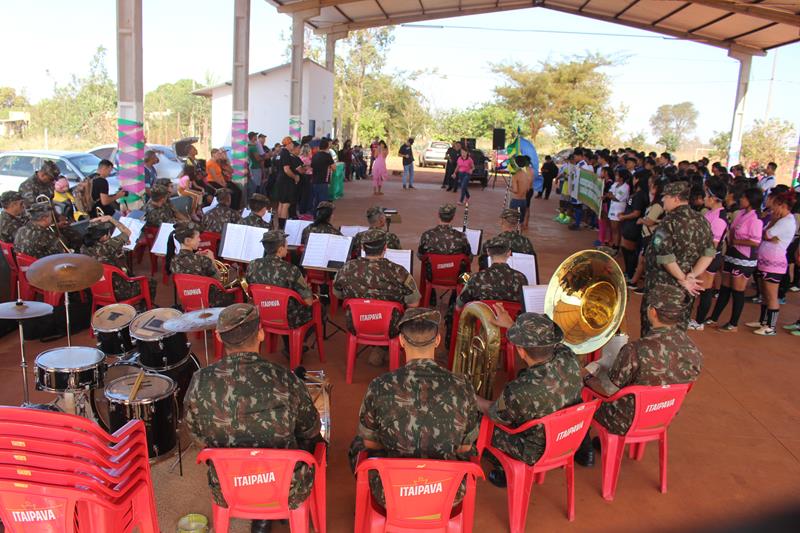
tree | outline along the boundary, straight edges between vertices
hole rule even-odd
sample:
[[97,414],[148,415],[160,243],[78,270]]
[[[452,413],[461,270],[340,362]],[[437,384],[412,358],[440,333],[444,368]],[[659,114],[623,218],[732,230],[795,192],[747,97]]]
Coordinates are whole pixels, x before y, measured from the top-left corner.
[[494,128],[504,128],[509,134],[526,125],[524,120],[514,111],[504,106],[494,102],[487,102],[475,105],[463,110],[450,110],[438,113],[432,122],[433,127],[432,134],[439,138],[449,140],[459,139],[463,137],[482,138],[490,138]]
[[[556,125],[557,138],[560,142],[569,146],[609,146],[616,130],[617,124],[621,116],[607,106],[596,106],[590,105],[581,110],[574,108],[567,110],[563,119],[558,121]],[[624,109],[621,115],[624,116]]]
[[[748,129],[743,134],[740,156],[743,164],[749,168],[752,164],[763,168],[771,161],[775,162],[780,166],[789,163],[792,157],[791,151],[786,149],[795,141],[795,130],[793,124],[788,121],[773,118],[766,121],[758,120]],[[727,157],[731,139],[730,132],[715,132],[709,142],[712,146],[710,157],[727,163]]]
[[24,94],[18,94],[15,88],[7,87],[0,87],[0,109],[25,108],[30,105]]
[[712,146],[709,156],[710,159],[725,162],[727,165],[727,158],[730,145],[731,136],[729,131],[725,132],[715,132],[710,139],[709,142]]
[[191,94],[199,85],[196,81],[189,79],[183,79],[173,83],[163,84],[145,95],[145,118],[149,142],[168,144],[179,138],[189,136],[198,136],[204,139],[208,138],[208,126],[210,122],[211,108],[210,99]]
[[492,65],[492,71],[504,78],[506,84],[493,89],[500,103],[528,119],[530,137],[535,140],[541,129],[547,126],[559,126],[566,131],[574,126],[573,122],[580,115],[588,115],[599,114],[601,109],[608,106],[610,94],[608,77],[599,70],[614,63],[610,60],[598,54],[590,54],[583,57],[577,57],[559,62],[546,61],[542,63],[540,69],[534,70],[520,63]]
[[650,125],[653,132],[658,138],[658,143],[663,145],[668,152],[675,152],[686,139],[696,128],[696,121],[698,117],[698,112],[692,103],[687,101],[682,103],[661,105],[650,118]]

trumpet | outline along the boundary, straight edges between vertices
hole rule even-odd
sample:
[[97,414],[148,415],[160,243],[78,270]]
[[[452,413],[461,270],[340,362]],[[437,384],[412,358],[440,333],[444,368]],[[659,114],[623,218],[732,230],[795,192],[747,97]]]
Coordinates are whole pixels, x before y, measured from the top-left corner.
[[63,239],[58,226],[58,221],[52,199],[46,195],[40,194],[35,198],[34,203],[47,203],[51,213],[51,223],[48,228],[56,237],[60,245],[62,246],[66,253],[74,253],[74,251],[67,246]]

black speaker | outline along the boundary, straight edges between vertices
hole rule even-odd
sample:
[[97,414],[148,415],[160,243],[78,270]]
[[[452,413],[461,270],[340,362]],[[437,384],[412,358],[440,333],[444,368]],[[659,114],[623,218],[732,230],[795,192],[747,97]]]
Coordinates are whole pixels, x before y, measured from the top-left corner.
[[501,128],[494,128],[493,131],[493,143],[492,150],[501,150],[506,148],[506,134],[505,129]]
[[470,151],[475,149],[476,147],[476,139],[474,138],[470,138],[462,137],[461,141],[462,147],[466,148]]

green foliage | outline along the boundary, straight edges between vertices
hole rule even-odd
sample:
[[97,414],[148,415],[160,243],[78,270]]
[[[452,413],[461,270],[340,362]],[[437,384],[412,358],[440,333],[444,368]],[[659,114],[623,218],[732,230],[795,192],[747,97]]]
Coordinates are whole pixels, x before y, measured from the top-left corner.
[[27,97],[23,94],[17,94],[16,89],[9,87],[0,87],[0,109],[24,109],[30,105]]
[[487,102],[475,105],[463,110],[450,110],[438,113],[433,119],[432,135],[439,139],[450,140],[460,139],[462,137],[470,137],[478,139],[491,137],[493,128],[504,128],[509,135],[514,132],[525,127],[525,121],[515,112],[494,102]]
[[698,112],[690,101],[679,103],[661,105],[650,118],[650,125],[653,132],[658,138],[658,143],[664,146],[666,151],[675,152],[686,141],[688,136],[696,129],[696,121],[698,117]]
[[[796,134],[793,124],[789,121],[773,118],[766,121],[758,120],[747,130],[743,134],[740,156],[742,163],[747,167],[753,165],[764,168],[769,162],[773,161],[777,163],[779,167],[784,166],[791,162],[793,156],[792,151],[787,149],[795,142]],[[730,132],[715,132],[709,142],[712,146],[712,150],[708,156],[712,159],[716,159],[727,163],[727,157],[731,139]]]
[[715,132],[712,136],[709,141],[712,147],[712,149],[709,154],[709,159],[721,161],[727,163],[727,157],[731,138],[730,131],[724,131],[722,132]]
[[145,95],[145,118],[148,141],[153,143],[170,144],[181,137],[194,136],[209,138],[208,131],[211,113],[211,103],[210,99],[191,94],[198,86],[196,81],[189,79],[183,79],[173,83],[163,84]]
[[617,126],[618,121],[621,117],[608,107],[588,106],[581,110],[572,108],[565,111],[565,117],[557,122],[556,129],[558,140],[568,146],[580,146],[591,147],[608,146],[611,142]]

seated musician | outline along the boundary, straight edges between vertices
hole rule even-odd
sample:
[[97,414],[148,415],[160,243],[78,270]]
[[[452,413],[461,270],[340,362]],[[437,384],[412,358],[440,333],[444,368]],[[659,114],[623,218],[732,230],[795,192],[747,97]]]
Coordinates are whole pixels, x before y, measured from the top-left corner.
[[241,216],[239,212],[231,208],[231,191],[225,188],[221,188],[216,190],[215,194],[218,204],[212,209],[204,215],[202,222],[203,230],[208,232],[221,233],[226,223],[238,224],[241,220]]
[[[210,277],[220,281],[220,274],[212,250],[198,250],[200,243],[200,226],[193,222],[178,222],[174,227],[167,244],[167,252],[165,260],[170,272],[174,274],[187,274]],[[208,305],[212,307],[224,307],[230,305],[234,302],[234,295],[220,292],[217,287],[211,286]],[[173,239],[177,240],[180,245],[179,253],[175,254],[175,244]]]
[[511,253],[508,240],[499,236],[488,240],[484,248],[491,258],[492,264],[486,269],[472,274],[456,300],[456,306],[458,310],[471,301],[486,300],[499,300],[513,302],[522,302],[522,287],[528,284],[524,274],[511,268],[507,263]]
[[[314,444],[321,441],[319,415],[303,382],[288,369],[265,360],[259,355],[260,345],[264,338],[258,310],[250,304],[235,304],[226,308],[219,316],[216,335],[224,344],[226,356],[211,365],[196,372],[193,376],[184,401],[186,427],[205,447],[218,448],[240,447],[248,448],[302,449],[313,453]],[[295,468],[289,496],[289,508],[297,508],[311,493],[314,471],[302,462]],[[211,463],[208,470],[208,481],[216,504],[227,508],[214,467]],[[252,533],[269,533],[272,521],[254,520],[251,526]]]
[[[584,383],[593,390],[604,396],[611,396],[623,388],[636,385],[655,386],[695,382],[702,368],[702,354],[686,333],[678,325],[685,314],[687,295],[681,287],[665,284],[658,284],[653,288],[647,315],[653,327],[644,337],[628,343],[621,348],[610,369],[606,372],[596,362],[588,364],[585,370]],[[595,420],[614,434],[625,435],[629,429],[636,411],[633,396],[625,396],[617,401],[602,404],[595,415]]]
[[[497,236],[507,238],[512,253],[519,253],[535,255],[534,248],[529,238],[523,235],[519,232],[520,214],[519,210],[506,208],[501,212],[500,221],[501,233]],[[488,267],[488,253],[486,249],[486,243],[483,244],[478,260],[479,266],[482,270]]]
[[54,195],[54,181],[60,174],[60,169],[52,160],[46,159],[42,161],[40,169],[22,183],[20,185],[18,190],[23,199],[24,203],[27,208],[31,207],[36,201],[37,197],[42,195],[46,196],[51,200]]
[[[102,263],[114,266],[127,273],[127,265],[124,247],[129,241],[131,231],[111,216],[102,216],[93,220],[83,238],[83,244],[79,253],[92,257]],[[140,294],[141,285],[137,282],[127,281],[115,273],[112,277],[115,300],[124,300],[132,298]],[[154,299],[157,286],[157,282],[151,279],[149,286],[151,301]],[[115,228],[120,230],[120,235],[112,237],[112,233]],[[139,303],[144,306],[144,301]]]
[[[361,241],[365,257],[359,257],[347,261],[334,278],[333,291],[337,298],[362,298],[398,302],[410,306],[417,306],[421,296],[413,277],[404,267],[390,261],[384,257],[388,232],[377,229],[365,231]],[[387,352],[386,347],[376,347],[384,349],[372,350],[369,359],[370,364],[382,367]],[[397,324],[400,318],[399,313],[394,312],[390,328],[390,336],[395,337],[397,333]],[[348,308],[346,315],[348,329],[354,334],[352,317]]]
[[165,186],[156,184],[151,190],[150,199],[146,204],[144,208],[145,213],[144,216],[145,225],[151,227],[159,227],[163,223],[175,223],[181,220],[188,221],[188,217],[184,213],[178,212],[169,201],[169,190]]
[[48,203],[40,202],[34,204],[28,209],[29,221],[17,231],[14,237],[14,249],[17,253],[21,253],[35,258],[39,258],[51,255],[65,253],[65,248],[59,241],[57,236],[49,228],[53,222],[53,211]]
[[0,197],[0,206],[4,209],[0,213],[0,241],[13,244],[15,233],[28,222],[28,217],[25,211],[23,199],[20,193],[16,191],[4,191]]
[[332,234],[337,235],[342,235],[340,231],[335,227],[331,223],[335,206],[332,202],[323,201],[318,204],[315,219],[313,223],[305,227],[302,233],[302,245],[307,244],[309,234],[314,233]]
[[270,201],[264,194],[254,193],[250,198],[248,202],[248,206],[250,210],[249,214],[241,219],[240,224],[266,229],[272,229],[273,225],[270,223],[265,222],[263,218],[267,211],[270,205]]
[[[387,248],[392,249],[401,249],[400,241],[397,235],[386,230],[386,216],[382,207],[374,206],[366,210],[366,217],[369,225],[369,229],[377,229],[387,232]],[[360,254],[361,246],[361,239],[366,231],[357,233],[353,239],[353,247],[356,253]]]
[[[561,343],[563,336],[562,330],[545,315],[533,313],[522,313],[513,321],[501,304],[496,304],[494,308],[497,318],[494,325],[507,329],[507,340],[514,344],[517,354],[527,366],[517,374],[517,378],[506,384],[500,395],[494,402],[476,397],[479,408],[495,422],[513,428],[518,427],[531,420],[538,419],[570,406],[580,403],[582,384],[577,357],[570,348]],[[539,425],[514,436],[495,428],[492,439],[492,445],[516,460],[532,465],[543,455],[546,442],[543,426]],[[487,457],[493,463],[494,469],[488,476],[489,481],[499,487],[506,487],[506,478],[501,463],[489,453]]]
[[[351,468],[355,468],[359,454],[365,450],[370,457],[407,458],[424,458],[446,460],[468,460],[474,453],[474,444],[479,434],[480,414],[476,404],[474,387],[465,376],[454,374],[438,365],[434,359],[435,351],[441,340],[438,331],[441,317],[438,311],[425,308],[408,309],[399,322],[400,342],[406,353],[406,365],[374,379],[369,385],[361,405],[357,434],[350,447]],[[373,496],[381,505],[385,504],[382,486],[376,472],[370,472],[370,483]],[[457,502],[464,494],[461,490]]]
[[445,204],[439,207],[438,215],[440,223],[436,226],[422,233],[419,244],[418,255],[423,256],[427,254],[441,254],[445,255],[464,254],[471,258],[471,248],[468,240],[465,234],[451,227],[451,223],[456,213],[456,206],[452,204]]

